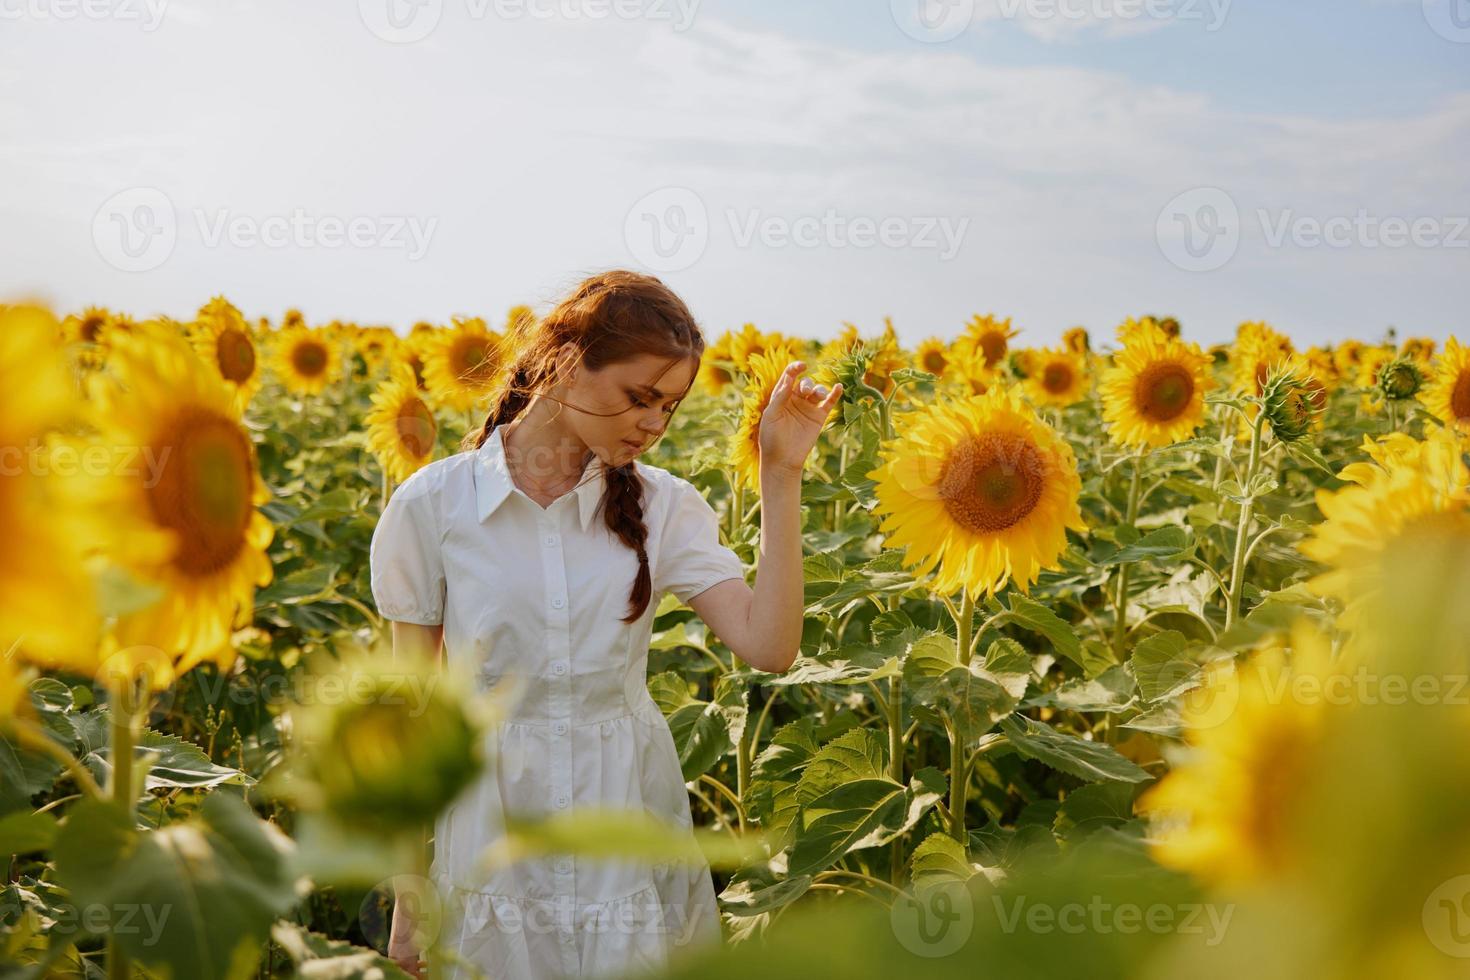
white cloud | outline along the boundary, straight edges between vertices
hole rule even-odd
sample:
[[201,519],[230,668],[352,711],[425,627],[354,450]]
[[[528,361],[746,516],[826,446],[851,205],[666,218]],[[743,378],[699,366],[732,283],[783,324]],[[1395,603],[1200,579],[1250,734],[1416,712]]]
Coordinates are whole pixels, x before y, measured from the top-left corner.
[[[407,322],[472,310],[493,317],[516,301],[548,302],[582,271],[634,261],[622,234],[630,207],[650,191],[670,185],[693,189],[713,220],[708,248],[692,267],[666,275],[715,329],[747,321],[821,336],[845,319],[873,327],[888,313],[907,337],[953,332],[977,308],[1013,314],[1037,342],[1078,321],[1103,330],[1129,312],[1173,312],[1198,331],[1221,334],[1246,316],[1275,317],[1286,330],[1363,332],[1392,316],[1436,328],[1455,303],[1464,255],[1268,250],[1250,228],[1233,263],[1212,275],[1186,275],[1166,262],[1153,236],[1160,208],[1194,186],[1223,187],[1249,217],[1260,207],[1328,217],[1362,207],[1383,214],[1439,214],[1470,201],[1470,95],[1447,96],[1414,116],[1339,120],[1230,112],[1208,97],[1083,68],[987,66],[951,46],[911,46],[886,54],[729,26],[704,7],[688,32],[651,22],[478,19],[447,3],[441,25],[421,44],[388,45],[369,34],[352,7],[329,10],[262,4],[254,10],[223,8],[143,37],[98,25],[46,30],[0,51],[7,77],[35,77],[64,58],[74,67],[22,99],[0,103],[0,125],[16,137],[0,158],[10,178],[0,184],[0,290],[48,289],[65,306],[93,302],[180,316],[222,290],[255,316],[300,304],[310,316]],[[187,221],[194,208],[264,219],[300,208],[311,216],[406,215],[438,220],[427,254],[414,263],[395,250],[207,247]],[[738,245],[726,215],[796,221],[830,209],[847,219],[940,216],[969,221],[959,256],[946,263],[931,249]],[[185,219],[175,251],[158,270],[129,275],[107,267],[90,238],[94,210],[114,193],[133,185],[162,188]]]

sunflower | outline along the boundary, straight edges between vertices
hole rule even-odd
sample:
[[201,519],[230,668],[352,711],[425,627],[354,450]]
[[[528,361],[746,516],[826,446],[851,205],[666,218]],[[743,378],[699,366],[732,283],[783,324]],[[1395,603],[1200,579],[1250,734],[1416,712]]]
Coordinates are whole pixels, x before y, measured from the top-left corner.
[[[173,660],[178,674],[207,659],[226,669],[234,659],[230,632],[250,622],[256,588],[270,582],[273,573],[266,549],[273,536],[272,525],[257,508],[271,497],[258,473],[253,445],[239,418],[233,394],[216,375],[205,370],[188,345],[156,338],[132,338],[114,348],[115,379],[96,386],[100,442],[127,463],[113,469],[106,506],[126,535],[118,538],[112,558],[135,579],[160,591],[159,601],[119,617],[114,634],[118,647],[155,647]],[[154,684],[168,684],[167,671],[153,675]]]
[[254,338],[240,311],[220,295],[200,309],[194,325],[193,340],[195,347],[205,364],[216,371],[221,379],[234,394],[237,405],[242,412],[261,385],[262,374],[259,355]]
[[1088,388],[1087,371],[1081,355],[1065,350],[1046,349],[1036,352],[1035,362],[1026,381],[1026,389],[1034,403],[1062,408],[1072,405],[1086,396]]
[[1305,356],[1293,354],[1279,361],[1273,366],[1260,394],[1261,406],[1250,403],[1247,407],[1251,418],[1264,407],[1268,422],[1274,435],[1285,443],[1302,438],[1307,432],[1322,429],[1327,401],[1327,391],[1324,385],[1313,376],[1311,364]]
[[743,403],[738,427],[730,442],[730,458],[734,466],[738,483],[753,490],[759,489],[759,436],[762,416],[769,403],[773,389],[790,361],[782,351],[776,355],[754,354],[747,361]]
[[712,395],[720,395],[735,381],[735,377],[731,347],[731,334],[726,332],[704,351],[699,368],[698,375],[699,384]]
[[1103,414],[1113,441],[1123,445],[1160,447],[1188,438],[1198,427],[1204,418],[1204,394],[1215,385],[1209,373],[1210,360],[1195,344],[1162,337],[1161,333],[1140,332],[1115,358],[1115,364],[1104,373],[1100,386],[1104,404]]
[[1385,366],[1394,361],[1396,354],[1392,347],[1363,347],[1355,371],[1354,383],[1360,390],[1359,402],[1363,411],[1370,414],[1378,414],[1383,408],[1385,402],[1379,389],[1379,379]]
[[405,363],[399,362],[394,368],[390,379],[381,384],[372,396],[372,408],[365,417],[369,445],[384,472],[397,483],[402,482],[433,458],[437,428],[432,410],[420,395],[412,369]]
[[1230,352],[1231,390],[1248,397],[1260,396],[1269,373],[1282,361],[1294,353],[1291,341],[1264,322],[1242,322],[1237,331],[1237,336]]
[[368,376],[376,375],[384,366],[393,362],[397,353],[400,342],[395,332],[391,328],[383,326],[372,326],[358,329],[352,347],[363,361]]
[[1071,352],[1085,356],[1090,350],[1090,340],[1087,330],[1081,326],[1074,326],[1064,332],[1062,338],[1064,347]]
[[428,391],[424,373],[426,358],[439,341],[441,330],[426,321],[419,321],[414,324],[409,333],[399,344],[399,356],[413,371],[419,391]]
[[819,362],[827,362],[839,360],[851,352],[861,341],[861,336],[857,327],[853,324],[844,322],[843,326],[837,337],[823,344],[816,358]]
[[456,318],[453,327],[443,332],[434,346],[428,351],[424,361],[424,376],[430,392],[442,405],[459,412],[469,411],[488,395],[495,386],[506,363],[503,337],[489,329],[481,318]]
[[1304,355],[1310,375],[1316,382],[1322,386],[1325,392],[1329,392],[1335,388],[1340,381],[1339,372],[1331,351],[1313,345]]
[[961,588],[976,599],[1000,591],[1009,581],[1025,593],[1043,568],[1056,568],[1066,545],[1066,528],[1085,531],[1078,501],[1081,486],[1073,453],[1066,441],[1040,420],[1015,391],[996,387],[985,395],[936,404],[916,412],[902,424],[898,436],[879,448],[882,466],[866,475],[875,481],[885,548],[905,548],[903,561],[923,575],[935,570],[931,588],[946,596]]
[[[79,477],[68,476],[80,456],[69,447],[51,442],[49,435],[80,416],[82,409],[58,336],[58,325],[52,315],[37,307],[13,306],[0,313],[0,594],[0,654],[18,643],[22,655],[42,665],[83,669],[93,657],[98,616],[91,599],[95,590],[83,564],[87,542],[95,539],[92,517]],[[60,452],[68,452],[71,466],[54,465]]]
[[869,344],[871,357],[863,377],[863,383],[881,393],[885,398],[891,394],[896,385],[894,373],[908,366],[908,359],[904,354],[900,346],[891,320],[886,317],[884,333]]
[[947,343],[939,337],[931,337],[920,342],[913,355],[912,367],[934,375],[939,379],[943,379],[950,363]]
[[1351,485],[1335,491],[1319,488],[1315,498],[1324,518],[1298,546],[1302,553],[1328,568],[1307,584],[1317,594],[1335,598],[1344,605],[1343,621],[1350,629],[1382,590],[1384,554],[1392,541],[1417,528],[1442,540],[1458,540],[1470,549],[1470,472],[1464,464],[1457,436],[1449,430],[1439,430],[1422,442],[1399,433],[1375,442],[1365,436],[1363,447],[1372,460],[1348,464],[1337,476]]
[[961,392],[963,396],[973,396],[982,395],[1001,382],[1000,375],[996,370],[988,366],[982,353],[976,348],[965,349],[957,344],[951,347],[949,365],[946,376],[949,388]]
[[1006,357],[1010,340],[1018,334],[1011,326],[1011,318],[999,319],[992,314],[980,315],[976,314],[968,321],[963,332],[955,341],[953,346],[958,356],[965,358],[975,355],[982,357],[985,367],[992,369],[998,369]]
[[1154,317],[1145,316],[1141,318],[1128,317],[1118,326],[1115,331],[1118,342],[1125,346],[1135,343],[1144,335],[1153,336],[1159,339],[1167,339],[1162,326]]
[[66,343],[73,348],[73,355],[80,366],[87,369],[96,369],[106,362],[110,345],[110,339],[114,334],[128,332],[136,325],[127,316],[113,313],[105,308],[92,306],[84,309],[82,313],[68,316],[61,324],[61,332]]
[[1182,713],[1191,746],[1190,754],[1163,780],[1139,799],[1137,810],[1152,815],[1160,831],[1154,835],[1153,855],[1163,864],[1188,871],[1213,884],[1247,883],[1288,871],[1300,847],[1301,834],[1312,832],[1306,821],[1311,781],[1327,746],[1328,713],[1339,708],[1330,698],[1283,697],[1279,693],[1292,675],[1314,677],[1324,691],[1343,680],[1344,665],[1331,663],[1326,639],[1302,626],[1292,631],[1290,656],[1278,640],[1269,643],[1231,672],[1229,666],[1209,672],[1210,696],[1186,698]]
[[1470,348],[1461,345],[1455,337],[1449,337],[1443,351],[1434,361],[1429,373],[1429,380],[1420,394],[1420,399],[1433,414],[1447,424],[1463,431],[1470,431]]
[[289,391],[299,394],[319,394],[340,375],[341,365],[339,351],[330,332],[323,328],[310,328],[303,326],[285,327],[274,341],[274,363],[275,373]]
[[750,323],[745,323],[739,332],[730,332],[723,338],[727,343],[728,356],[738,370],[743,372],[750,357],[756,354],[765,354],[769,356],[787,356],[791,359],[803,359],[804,342],[777,332],[762,332]]
[[1432,362],[1435,351],[1435,341],[1429,338],[1415,337],[1406,339],[1401,346],[1401,356],[1416,362],[1421,367],[1426,367]]

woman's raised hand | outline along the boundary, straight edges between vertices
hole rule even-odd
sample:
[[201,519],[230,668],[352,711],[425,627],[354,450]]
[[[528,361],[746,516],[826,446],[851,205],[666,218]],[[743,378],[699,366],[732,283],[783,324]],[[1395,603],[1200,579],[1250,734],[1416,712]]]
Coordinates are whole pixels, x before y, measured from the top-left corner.
[[815,384],[810,377],[800,377],[805,368],[805,362],[795,361],[788,365],[773,389],[771,397],[761,419],[759,434],[760,462],[763,471],[769,467],[799,475],[834,406],[840,401],[844,386],[838,382],[829,391],[825,385]]

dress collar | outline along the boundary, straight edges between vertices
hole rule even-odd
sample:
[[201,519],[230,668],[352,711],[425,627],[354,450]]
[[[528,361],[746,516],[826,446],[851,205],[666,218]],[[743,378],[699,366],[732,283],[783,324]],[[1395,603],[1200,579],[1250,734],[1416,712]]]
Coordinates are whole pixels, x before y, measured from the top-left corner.
[[[476,453],[475,477],[477,516],[482,524],[515,488],[505,460],[504,434],[506,426],[502,424],[496,427]],[[583,471],[581,483],[568,493],[576,498],[580,523],[583,532],[588,529],[603,493],[606,463],[595,455]],[[562,498],[557,498],[550,506],[555,507]]]

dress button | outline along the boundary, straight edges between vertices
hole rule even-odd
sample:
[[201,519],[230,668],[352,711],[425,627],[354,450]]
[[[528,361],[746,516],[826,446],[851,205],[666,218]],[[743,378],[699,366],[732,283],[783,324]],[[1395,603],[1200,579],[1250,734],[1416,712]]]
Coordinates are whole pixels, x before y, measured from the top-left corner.
[[544,538],[546,546],[550,547],[557,545],[557,537],[554,535],[548,535]]
[[570,859],[564,858],[556,860],[555,868],[557,872],[563,873],[567,873],[571,871],[571,863]]
[[566,734],[568,727],[567,723],[563,721],[559,721],[554,724],[553,729],[555,734],[562,735]]
[[567,664],[563,661],[555,661],[552,666],[553,672],[558,675],[564,675],[567,671]]
[[556,596],[551,601],[552,608],[560,609],[564,606],[565,602],[564,598],[560,596]]
[[564,794],[560,794],[555,799],[555,805],[559,808],[566,808],[569,804],[569,798]]

